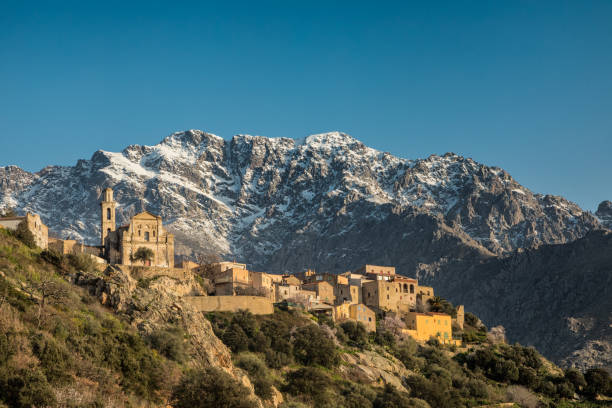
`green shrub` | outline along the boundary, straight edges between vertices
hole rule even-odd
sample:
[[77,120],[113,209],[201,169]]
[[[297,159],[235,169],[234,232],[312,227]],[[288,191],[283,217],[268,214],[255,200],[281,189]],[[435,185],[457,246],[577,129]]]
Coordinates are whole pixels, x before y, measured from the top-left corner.
[[175,327],[164,329],[162,329],[155,331],[148,336],[148,340],[152,348],[154,348],[167,358],[177,362],[181,362],[185,360],[187,356],[184,336],[184,332],[180,329]]
[[612,396],[612,379],[609,374],[605,369],[599,368],[593,368],[586,371],[584,377],[587,384],[584,390],[584,394],[592,398],[598,395]]
[[222,341],[234,352],[240,352],[248,350],[249,343],[249,339],[241,327],[241,326],[233,322],[223,333],[222,337]]
[[6,367],[0,369],[0,401],[2,401],[11,407],[22,408],[53,406],[56,402],[54,393],[45,376],[38,368],[14,370]]
[[291,364],[293,360],[291,355],[280,352],[275,350],[270,349],[265,351],[265,360],[267,365],[271,368],[275,369],[279,369],[287,365]]
[[357,322],[350,320],[340,323],[340,327],[348,339],[348,344],[355,347],[363,348],[367,345],[368,341],[368,335],[367,331],[365,327],[361,322]]
[[320,368],[314,367],[305,367],[300,369],[287,373],[286,377],[287,381],[284,390],[290,394],[300,396],[309,401],[320,401],[324,399],[330,388],[333,382],[330,376]]
[[94,271],[95,267],[95,263],[91,256],[87,254],[82,253],[78,254],[70,254],[66,256],[68,260],[68,264],[78,271],[89,272]]
[[393,386],[389,384],[386,384],[383,390],[378,395],[373,402],[373,408],[402,408],[409,407],[413,406],[408,395],[399,391]]
[[249,377],[253,383],[256,394],[265,400],[269,399],[273,396],[272,382],[268,374],[268,370],[266,366],[255,354],[246,353],[239,355],[235,365],[243,369],[248,373]]
[[204,369],[195,369],[187,371],[173,391],[172,396],[173,407],[178,408],[214,408],[218,407],[229,408],[254,408],[258,406],[250,396],[249,390],[223,370],[213,367],[209,367]]
[[25,220],[22,220],[18,225],[14,233],[16,238],[20,240],[23,243],[30,248],[34,248],[37,247],[35,237],[29,229]]
[[293,350],[294,357],[297,361],[305,365],[319,365],[330,368],[339,363],[339,356],[333,340],[327,336],[326,332],[316,325],[312,324],[300,328],[294,333]]
[[63,267],[64,260],[64,256],[58,252],[54,250],[50,249],[44,249],[40,254],[40,259],[46,262],[59,268]]
[[570,368],[565,371],[564,375],[565,379],[569,381],[574,387],[576,391],[580,392],[586,385],[586,381],[583,374],[575,368]]
[[63,344],[58,343],[53,337],[46,338],[39,334],[32,339],[32,350],[35,356],[39,359],[41,367],[48,381],[53,384],[62,384],[70,382],[71,378],[71,374],[72,360],[71,356],[66,349]]
[[379,345],[387,347],[392,348],[396,345],[396,339],[395,335],[391,332],[387,330],[378,327],[374,336],[374,342]]

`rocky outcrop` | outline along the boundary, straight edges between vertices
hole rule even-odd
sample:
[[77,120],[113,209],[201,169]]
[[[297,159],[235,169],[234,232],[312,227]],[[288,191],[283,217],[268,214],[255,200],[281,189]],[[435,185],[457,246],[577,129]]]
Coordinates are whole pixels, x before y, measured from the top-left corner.
[[137,281],[121,269],[109,266],[102,276],[79,274],[74,279],[75,284],[85,287],[105,305],[111,308],[144,335],[150,334],[157,330],[166,328],[170,325],[182,328],[189,337],[190,364],[196,365],[203,364],[222,368],[244,384],[253,392],[253,386],[243,371],[233,366],[230,351],[215,335],[209,321],[203,315],[181,300],[182,294],[193,294],[197,284],[193,278],[181,280],[162,275],[151,279]]
[[404,386],[403,379],[410,375],[414,375],[414,373],[406,369],[403,364],[394,357],[387,353],[381,354],[371,351],[366,350],[352,354],[344,353],[341,355],[343,363],[340,367],[340,371],[346,374],[351,380],[375,386],[383,386],[386,384],[390,384],[403,391],[407,391]]
[[604,226],[609,229],[612,229],[612,201],[607,201],[607,200],[600,203],[597,210],[595,214],[596,216],[602,224]]

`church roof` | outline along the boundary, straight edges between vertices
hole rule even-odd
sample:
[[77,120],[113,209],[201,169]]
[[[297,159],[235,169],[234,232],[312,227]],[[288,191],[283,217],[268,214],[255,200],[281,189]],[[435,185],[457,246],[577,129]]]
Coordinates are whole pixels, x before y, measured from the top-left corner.
[[147,211],[143,211],[143,212],[137,214],[131,219],[154,219],[161,218],[161,217],[151,213]]

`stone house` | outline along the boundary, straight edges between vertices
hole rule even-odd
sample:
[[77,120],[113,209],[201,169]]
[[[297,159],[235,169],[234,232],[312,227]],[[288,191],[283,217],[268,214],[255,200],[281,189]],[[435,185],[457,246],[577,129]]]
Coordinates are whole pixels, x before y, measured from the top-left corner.
[[364,282],[362,286],[362,292],[363,303],[370,307],[377,309],[398,312],[400,311],[400,303],[399,299],[400,295],[398,286],[396,283],[385,280],[373,280]]
[[214,275],[214,276],[211,280],[215,288],[215,295],[220,296],[227,296],[236,295],[236,289],[244,289],[252,286],[250,280],[249,271],[246,269],[232,267]]
[[348,285],[340,284],[336,284],[334,287],[334,295],[336,304],[342,304],[346,302],[353,304],[362,303],[362,298],[361,294],[362,292],[361,287],[357,286]]
[[355,304],[346,303],[339,305],[334,306],[334,314],[333,316],[335,321],[341,322],[345,320],[351,320],[362,323],[365,327],[367,331],[371,332],[376,331],[376,316],[374,311],[363,304]]
[[302,285],[302,289],[311,291],[315,292],[319,301],[329,304],[333,304],[335,299],[334,294],[334,288],[329,282],[325,281],[321,281],[317,282],[307,283]]
[[[115,219],[115,212],[116,204],[113,198],[113,189],[107,188],[104,192],[104,196],[101,204],[101,243],[104,248],[104,257],[112,264],[147,266],[174,268],[174,235],[167,232],[163,226],[161,217],[146,211],[140,213],[131,218],[129,224],[116,228]],[[135,261],[134,256],[139,248],[149,248],[153,253],[153,260]]]
[[25,222],[28,229],[34,237],[35,242],[37,246],[43,249],[48,249],[48,227],[42,222],[40,217],[38,214],[26,213],[26,216],[4,217],[0,218],[0,227],[15,231],[21,222]]
[[366,264],[359,268],[354,271],[355,274],[359,274],[364,275],[367,279],[374,280],[383,280],[387,281],[392,280],[396,273],[395,267],[391,266],[384,266],[372,265]]

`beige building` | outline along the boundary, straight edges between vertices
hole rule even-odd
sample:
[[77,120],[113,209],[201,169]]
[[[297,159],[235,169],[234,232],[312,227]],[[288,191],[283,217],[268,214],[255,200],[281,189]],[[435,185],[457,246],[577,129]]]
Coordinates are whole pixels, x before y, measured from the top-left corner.
[[316,301],[317,297],[317,293],[315,291],[307,290],[300,288],[300,286],[288,284],[281,284],[283,283],[275,285],[275,301],[279,302],[283,300],[291,300],[301,302],[308,303]]
[[395,267],[391,266],[384,266],[372,265],[366,264],[359,268],[354,271],[355,274],[359,274],[364,275],[367,279],[376,280],[392,280],[396,273]]
[[353,304],[362,303],[362,298],[361,294],[362,292],[360,287],[346,284],[337,284],[333,286],[334,290],[335,303],[338,304],[349,303]]
[[233,267],[225,270],[215,275],[211,280],[215,288],[215,296],[227,296],[236,295],[237,288],[244,289],[251,286],[251,283],[249,277],[249,271],[246,269]]
[[364,282],[362,286],[362,291],[363,303],[372,308],[396,312],[400,311],[399,289],[396,283],[385,280],[373,280]]
[[353,304],[345,303],[345,304],[334,306],[334,314],[333,316],[335,321],[341,322],[345,320],[351,320],[362,323],[368,332],[376,331],[376,317],[374,311],[363,304]]
[[[101,218],[101,237],[105,258],[112,264],[150,266],[174,268],[174,235],[167,232],[162,223],[162,218],[146,211],[140,213],[132,217],[129,224],[116,228],[115,221],[115,212],[116,204],[113,199],[113,189],[107,188],[104,192],[104,196],[100,206],[102,211]],[[134,256],[139,248],[149,248],[153,253],[153,260],[135,261]]]
[[334,287],[329,283],[325,281],[318,282],[308,283],[302,285],[302,289],[311,291],[315,292],[319,301],[330,304],[334,304]]
[[43,249],[48,249],[48,228],[41,220],[40,216],[37,214],[26,213],[26,216],[6,217],[0,218],[0,227],[2,227],[11,230],[16,230],[18,226],[21,222],[25,222],[26,225],[29,231],[33,234],[36,245]]

